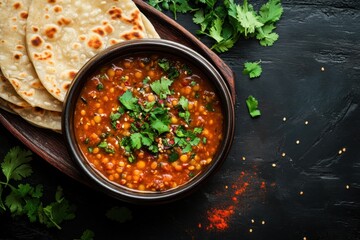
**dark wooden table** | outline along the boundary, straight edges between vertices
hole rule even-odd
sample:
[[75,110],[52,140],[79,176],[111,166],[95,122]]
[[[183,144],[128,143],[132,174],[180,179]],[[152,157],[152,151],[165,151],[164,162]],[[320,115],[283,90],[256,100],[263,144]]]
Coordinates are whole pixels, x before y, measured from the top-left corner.
[[[357,0],[340,1],[324,0],[305,1],[301,0],[283,0],[284,14],[276,29],[281,38],[271,47],[262,47],[254,40],[242,40],[230,51],[220,56],[236,74],[236,132],[233,146],[227,160],[217,174],[201,189],[185,199],[169,204],[158,206],[137,206],[121,202],[89,188],[62,173],[36,155],[32,164],[34,171],[30,182],[44,184],[45,197],[51,199],[58,185],[63,187],[66,198],[77,206],[76,219],[62,223],[62,230],[49,229],[38,224],[29,223],[26,218],[12,218],[7,213],[0,215],[0,239],[78,239],[86,228],[95,232],[95,239],[298,239],[360,239],[360,33],[360,5]],[[113,206],[126,207],[132,212],[133,220],[121,224],[107,219],[104,213]],[[260,78],[251,80],[242,75],[243,63],[262,59],[263,73]],[[0,146],[1,160],[10,148],[22,144],[0,125]],[[245,100],[250,94],[258,98],[262,116],[252,120],[247,111]],[[220,229],[209,221],[213,215],[222,211],[230,216],[224,217],[226,228]],[[191,21],[191,17],[179,15],[177,21],[195,35],[197,28]],[[256,8],[266,1],[252,0]],[[202,39],[209,47],[211,42]]]

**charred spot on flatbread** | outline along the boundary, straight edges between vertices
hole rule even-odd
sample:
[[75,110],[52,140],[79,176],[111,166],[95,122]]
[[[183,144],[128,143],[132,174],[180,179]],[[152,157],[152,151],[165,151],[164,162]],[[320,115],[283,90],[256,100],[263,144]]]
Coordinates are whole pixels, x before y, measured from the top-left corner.
[[43,41],[43,40],[39,35],[35,35],[30,41],[32,46],[36,47],[40,47],[42,45]]

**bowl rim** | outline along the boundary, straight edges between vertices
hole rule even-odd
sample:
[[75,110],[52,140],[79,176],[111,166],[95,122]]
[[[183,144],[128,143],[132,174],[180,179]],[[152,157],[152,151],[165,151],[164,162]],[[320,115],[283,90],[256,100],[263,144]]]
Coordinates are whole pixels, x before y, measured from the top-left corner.
[[[93,181],[98,189],[102,190],[118,199],[133,203],[158,203],[169,202],[183,197],[189,194],[199,187],[203,182],[216,172],[225,160],[231,147],[233,141],[235,125],[235,120],[234,105],[229,88],[223,77],[211,63],[201,55],[192,49],[182,44],[173,41],[161,39],[140,39],[121,42],[110,47],[102,51],[86,62],[76,75],[65,97],[62,114],[62,131],[68,151],[72,159],[85,175]],[[165,54],[167,50],[172,50],[169,52],[175,53],[176,57],[182,59],[186,59],[183,61],[196,60],[191,64],[207,68],[203,75],[211,76],[211,83],[221,95],[220,99],[222,103],[224,117],[223,128],[224,138],[212,162],[199,174],[184,184],[178,187],[164,191],[156,192],[143,192],[130,189],[110,181],[89,164],[79,148],[74,136],[73,125],[73,112],[82,86],[86,81],[99,67],[111,62],[125,54],[137,52],[155,51],[159,50]]]

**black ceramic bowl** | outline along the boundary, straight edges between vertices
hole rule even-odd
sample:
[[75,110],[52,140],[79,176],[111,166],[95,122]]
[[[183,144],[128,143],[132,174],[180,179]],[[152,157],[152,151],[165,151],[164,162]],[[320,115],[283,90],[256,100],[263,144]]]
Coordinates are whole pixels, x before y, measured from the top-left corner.
[[[107,49],[94,57],[85,64],[80,70],[76,76],[66,96],[63,112],[62,121],[62,130],[70,155],[79,167],[82,172],[87,176],[91,184],[95,184],[96,187],[117,198],[132,203],[163,203],[179,199],[187,195],[196,189],[218,169],[226,158],[229,150],[232,143],[234,130],[234,104],[232,100],[230,92],[226,83],[215,67],[210,64],[206,59],[196,52],[189,48],[180,44],[166,40],[155,39],[153,40],[137,40],[122,42]],[[187,183],[176,188],[160,192],[143,192],[130,189],[110,181],[90,165],[82,153],[76,141],[73,122],[75,105],[84,84],[94,73],[98,69],[102,66],[107,64],[122,56],[136,53],[146,53],[171,54],[181,59],[185,62],[189,62],[202,71],[204,75],[211,83],[214,87],[222,105],[222,109],[224,117],[223,122],[223,141],[220,145],[211,163],[204,168],[201,173],[194,177]]]

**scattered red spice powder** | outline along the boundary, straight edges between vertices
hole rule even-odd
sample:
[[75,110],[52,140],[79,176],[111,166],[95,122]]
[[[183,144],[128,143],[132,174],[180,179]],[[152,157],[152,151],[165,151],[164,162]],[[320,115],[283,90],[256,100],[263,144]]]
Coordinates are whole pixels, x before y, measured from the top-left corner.
[[212,229],[223,230],[227,229],[229,226],[228,221],[229,223],[229,219],[234,213],[234,206],[229,206],[228,208],[224,209],[213,209],[210,211],[208,211],[208,219],[210,223],[207,227],[206,229],[208,230]]
[[[229,228],[229,223],[232,217],[235,213],[237,207],[239,207],[239,198],[245,194],[247,189],[250,187],[250,183],[255,186],[256,185],[260,187],[260,189],[266,191],[266,186],[264,180],[260,183],[258,180],[256,172],[250,174],[244,173],[246,172],[241,172],[239,177],[237,181],[232,184],[231,187],[233,190],[230,197],[231,202],[227,202],[228,207],[220,207],[214,208],[207,212],[207,219],[209,223],[205,228],[207,230],[214,230],[223,231]],[[199,223],[198,227],[201,228],[202,225]]]

